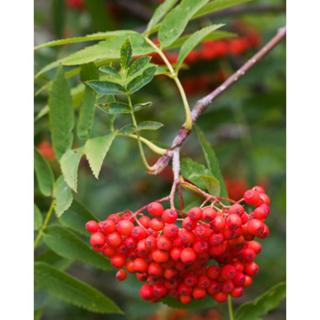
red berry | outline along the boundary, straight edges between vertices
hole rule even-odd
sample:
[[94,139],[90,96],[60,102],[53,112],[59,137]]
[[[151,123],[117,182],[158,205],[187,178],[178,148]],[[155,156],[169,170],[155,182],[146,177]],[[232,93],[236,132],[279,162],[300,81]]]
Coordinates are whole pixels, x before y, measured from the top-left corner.
[[186,304],[190,303],[191,299],[191,297],[189,296],[180,296],[180,297],[179,299],[181,303]]
[[197,282],[197,277],[193,274],[188,274],[186,277],[185,275],[184,282],[187,286],[192,287],[196,286],[196,285],[198,281]]
[[208,293],[211,295],[213,295],[219,292],[220,290],[220,284],[216,281],[211,281],[211,282],[208,288]]
[[203,219],[208,222],[211,222],[213,219],[217,214],[217,213],[213,208],[209,207],[208,207],[204,209],[203,210]]
[[149,265],[148,270],[148,274],[154,276],[158,277],[162,276],[163,272],[163,270],[161,266],[158,263],[152,262]]
[[223,230],[225,226],[225,220],[223,216],[222,215],[218,215],[212,220],[211,224],[213,228],[216,232],[219,232]]
[[107,219],[110,221],[114,222],[116,224],[120,219],[119,215],[117,214],[112,214],[110,215],[109,215]]
[[235,285],[240,287],[244,285],[246,278],[246,277],[243,273],[239,272],[238,271],[235,275],[234,279],[233,280],[233,281]]
[[157,245],[158,249],[166,251],[170,250],[172,246],[172,242],[165,236],[160,236],[157,241]]
[[196,226],[196,222],[192,220],[191,219],[190,217],[186,217],[183,221],[182,223],[182,227],[185,229],[189,231],[192,231]]
[[259,196],[260,201],[265,204],[269,206],[270,204],[270,200],[269,196],[264,193],[260,193]]
[[151,285],[145,284],[140,288],[140,295],[143,299],[147,300],[151,300],[153,297],[153,287]]
[[207,252],[208,248],[208,244],[207,242],[202,240],[199,240],[197,241],[193,244],[193,248],[195,252],[199,254]]
[[245,265],[245,269],[244,270],[246,274],[250,276],[254,276],[259,270],[259,266],[254,262],[250,262]]
[[263,234],[264,228],[264,223],[257,219],[251,219],[247,224],[247,230],[249,234],[256,236],[261,236]]
[[125,265],[126,261],[126,260],[125,256],[121,255],[116,255],[111,258],[111,263],[114,267],[119,269],[123,267]]
[[92,220],[91,220],[89,221],[85,224],[85,226],[86,230],[91,233],[94,233],[98,231],[99,227],[98,223],[96,221]]
[[163,212],[162,217],[162,221],[166,223],[170,223],[170,224],[175,222],[178,216],[177,212],[175,210],[171,209],[167,209]]
[[152,220],[151,218],[150,225],[150,226],[153,230],[158,231],[162,230],[164,226],[163,222],[157,218],[153,218]]
[[163,228],[163,232],[164,236],[165,236],[170,239],[173,239],[177,237],[179,233],[179,229],[177,225],[173,224],[168,224]]
[[105,243],[106,239],[105,241],[105,236],[100,232],[95,232],[97,233],[93,233],[90,238],[90,244],[94,247],[102,247]]
[[150,220],[151,220],[148,216],[142,215],[144,216],[141,216],[138,220],[143,227],[148,228],[150,225]]
[[231,293],[231,296],[237,298],[235,297],[239,297],[242,296],[244,291],[243,287],[235,287]]
[[252,278],[250,276],[246,275],[245,278],[244,287],[247,287],[251,285],[252,283]]
[[193,262],[196,258],[197,256],[195,252],[192,248],[185,248],[181,251],[181,255],[180,258],[183,263],[189,263]]
[[220,273],[220,267],[216,265],[214,265],[210,266],[207,270],[207,274],[210,279],[214,279],[213,280],[218,278]]
[[222,280],[231,280],[235,277],[236,273],[236,270],[234,266],[232,265],[226,265],[221,268],[221,275],[220,275]]
[[128,220],[120,220],[117,225],[117,231],[121,234],[126,236],[130,235],[134,226],[132,222]]
[[206,290],[197,287],[193,289],[192,294],[193,298],[196,299],[203,299],[206,295]]
[[199,288],[206,289],[208,288],[211,282],[211,280],[205,275],[201,275],[198,279],[198,283],[197,285]]
[[224,293],[231,293],[233,291],[234,287],[234,285],[232,281],[230,280],[228,280],[223,283],[221,288]]
[[148,265],[144,259],[140,258],[136,258],[134,261],[134,265],[133,265],[135,272],[146,272],[148,269]]
[[122,239],[118,232],[113,232],[107,235],[107,240],[108,244],[112,247],[119,247],[122,242]]
[[117,280],[122,281],[126,279],[127,275],[126,271],[122,269],[120,269],[116,274],[116,276]]
[[147,237],[148,234],[147,233],[145,229],[140,226],[135,226],[132,230],[131,234],[134,239],[139,240],[143,239],[143,238]]
[[259,220],[265,220],[269,214],[270,211],[268,206],[264,204],[262,204],[254,210],[251,214],[252,217]]
[[235,214],[230,214],[226,219],[226,223],[228,227],[232,230],[236,230],[237,229],[241,226],[242,222],[242,221],[239,215]]
[[219,292],[215,294],[214,293],[213,297],[217,302],[222,303],[226,301],[227,299],[227,294],[223,292]]
[[188,213],[189,214],[187,214],[190,219],[195,222],[201,219],[202,217],[202,212],[201,208],[197,207],[190,209]]
[[210,245],[215,246],[222,244],[224,240],[224,238],[223,234],[219,233],[218,233],[211,235],[211,236],[209,240]]
[[107,234],[115,231],[116,230],[115,223],[111,220],[104,220],[106,221],[101,221],[99,222],[99,226],[103,232]]
[[170,251],[170,255],[173,260],[176,261],[180,259],[181,253],[182,250],[179,248],[174,248]]
[[154,250],[152,254],[152,258],[155,262],[159,263],[162,263],[168,261],[169,257],[169,255],[166,251],[156,250],[155,251]]
[[260,195],[257,191],[253,190],[249,190],[244,193],[244,200],[247,204],[251,205],[256,206],[260,205],[261,202]]
[[253,250],[255,250],[253,251],[257,254],[261,252],[262,248],[261,244],[259,242],[252,240],[254,241],[249,241],[248,243],[248,247]]
[[152,202],[147,206],[147,210],[149,214],[155,217],[160,217],[163,213],[164,209],[162,205],[160,203],[156,202]]
[[240,216],[245,212],[244,207],[237,203],[233,205],[232,205],[229,210],[229,214],[236,214]]
[[115,255],[116,254],[116,250],[115,249],[111,247],[105,246],[103,249],[103,255],[108,256],[106,257],[111,257]]

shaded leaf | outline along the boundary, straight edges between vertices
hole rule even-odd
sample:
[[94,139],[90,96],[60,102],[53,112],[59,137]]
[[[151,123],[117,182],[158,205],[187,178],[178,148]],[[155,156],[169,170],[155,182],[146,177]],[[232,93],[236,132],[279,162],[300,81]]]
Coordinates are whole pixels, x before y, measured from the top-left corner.
[[40,230],[38,229],[42,226],[43,220],[41,212],[35,203],[34,205],[34,229],[35,231]]
[[210,175],[204,175],[199,177],[200,179],[203,183],[210,194],[215,196],[219,196],[220,194],[220,183],[218,179]]
[[92,63],[88,63],[81,66],[80,73],[80,77],[81,81],[85,82],[85,81],[97,79],[99,78],[99,75],[98,70],[95,64],[91,62]]
[[125,103],[115,102],[116,103],[112,103],[108,106],[107,110],[109,114],[127,114],[131,113],[130,107],[126,104]]
[[127,124],[125,125],[121,128],[120,128],[119,132],[123,134],[130,134],[134,132],[135,132],[135,127],[131,124]]
[[135,112],[138,111],[143,110],[152,106],[152,102],[149,101],[149,102],[135,104],[134,106],[134,110]]
[[114,78],[119,79],[121,78],[117,70],[110,65],[108,66],[103,66],[99,68],[99,72],[100,71],[105,74]]
[[153,121],[144,121],[139,123],[136,130],[138,131],[147,130],[156,130],[160,129],[163,125],[164,124],[159,122]]
[[180,49],[177,62],[175,69],[179,70],[184,60],[193,49],[209,34],[221,27],[224,24],[220,24],[216,25],[212,25],[204,28],[196,32],[189,36],[189,37],[183,44]]
[[146,32],[151,30],[169,11],[178,1],[179,0],[166,0],[156,8],[153,15],[150,20],[147,27]]
[[84,140],[84,141],[91,135],[93,124],[95,111],[96,93],[91,88],[87,87],[86,86],[84,94],[83,101],[80,108],[79,117],[77,127],[77,134],[80,140]]
[[84,147],[84,152],[86,156],[93,173],[97,180],[102,166],[103,161],[107,153],[110,148],[113,141],[115,137],[115,133],[110,133],[109,135],[103,136],[98,137],[87,140],[87,141]]
[[121,48],[120,53],[120,64],[123,69],[127,69],[131,61],[132,55],[132,47],[129,39],[126,39]]
[[207,4],[209,0],[200,0],[196,1],[192,0],[182,0],[174,9],[169,12],[166,16],[160,25],[158,36],[162,48],[163,48],[168,46],[176,40],[183,32],[189,21],[196,12],[200,9],[206,4]]
[[125,94],[124,88],[120,85],[119,84],[107,81],[101,81],[95,80],[97,81],[89,81],[85,83],[96,92],[99,94],[104,95],[121,95]]
[[55,211],[57,216],[59,217],[71,206],[73,199],[72,191],[71,190],[65,182],[63,176],[60,176],[56,181],[54,185],[53,192],[53,198],[54,196],[56,202],[55,207]]
[[242,304],[237,310],[235,315],[237,320],[256,320],[261,319],[271,311],[274,309],[282,302],[286,295],[286,285],[283,281],[268,290],[260,296],[253,301]]
[[131,81],[128,85],[128,90],[130,94],[132,94],[136,92],[145,86],[152,81],[153,78],[156,70],[156,67],[151,67],[147,69],[142,73],[142,74]]
[[59,68],[56,75],[55,79],[52,84],[50,92],[48,106],[49,104],[49,114],[50,128],[52,139],[53,147],[56,155],[58,159],[64,154],[67,149],[71,147],[73,139],[72,131],[74,124],[74,113],[72,104],[72,100],[70,90],[67,80],[65,79],[63,69]]
[[86,229],[85,228],[85,223],[90,220],[98,220],[93,214],[89,212],[87,208],[86,208],[81,204],[75,200],[74,200],[71,206],[71,207],[66,210],[65,214],[60,217],[59,220],[62,225],[67,227],[83,235],[88,235],[88,233]]
[[72,261],[64,258],[58,255],[52,251],[50,250],[48,250],[42,253],[41,253],[35,257],[35,261],[41,261],[49,264],[50,265],[55,267],[60,270],[64,270],[69,267],[72,263]]
[[43,262],[35,262],[35,287],[38,289],[43,289],[53,296],[66,302],[88,310],[93,312],[102,313],[123,313],[119,307],[111,300],[98,290],[79,280]]
[[107,259],[95,251],[87,244],[81,239],[72,232],[65,228],[61,226],[51,226],[45,229],[44,236],[44,241],[48,247],[57,254],[67,259],[80,261],[84,263],[90,264],[100,269],[105,270],[109,269],[110,265]]
[[142,56],[144,57],[140,57],[133,61],[132,62],[129,67],[128,71],[128,75],[129,77],[133,77],[136,74],[140,72],[142,68],[143,68],[150,62],[151,58],[147,56]]
[[65,153],[61,158],[60,161],[61,170],[64,177],[65,182],[69,185],[68,186],[76,192],[77,190],[77,185],[78,169],[81,158],[83,154],[82,150],[78,149],[74,150],[68,149]]
[[224,179],[222,175],[217,157],[214,150],[209,143],[202,132],[199,127],[196,127],[196,131],[199,141],[201,145],[205,160],[208,168],[212,175],[218,179],[220,183],[221,192],[221,196],[223,197],[227,197],[228,196],[227,191],[225,184]]
[[35,150],[34,155],[34,163],[36,176],[39,188],[41,193],[45,196],[50,196],[52,193],[54,181],[54,175],[50,165],[48,163],[41,155],[37,150]]
[[208,169],[202,164],[195,161],[189,158],[183,158],[181,161],[181,175],[199,187],[204,189],[205,187],[204,181],[202,181],[201,176],[205,176],[210,174]]
[[195,14],[193,18],[197,18],[208,14],[213,13],[217,11],[231,7],[244,3],[251,1],[253,0],[216,0],[209,3],[202,8]]

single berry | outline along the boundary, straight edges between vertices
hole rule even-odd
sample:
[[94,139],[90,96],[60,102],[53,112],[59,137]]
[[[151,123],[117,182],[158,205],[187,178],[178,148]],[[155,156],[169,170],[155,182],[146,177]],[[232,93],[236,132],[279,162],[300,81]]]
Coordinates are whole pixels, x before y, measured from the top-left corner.
[[156,202],[152,202],[147,206],[147,210],[149,214],[155,217],[160,217],[163,213],[164,209],[162,205],[160,203]]
[[99,227],[98,223],[96,221],[92,220],[91,220],[89,221],[85,224],[85,226],[86,230],[90,233],[94,233],[98,231]]
[[126,271],[122,269],[120,269],[116,274],[116,276],[117,280],[122,281],[126,279],[127,275]]
[[183,263],[189,263],[193,262],[196,258],[197,256],[195,252],[192,248],[185,248],[181,251],[181,255],[180,258]]
[[162,215],[162,221],[166,223],[170,223],[170,224],[175,222],[178,216],[177,212],[175,210],[171,209],[168,209],[164,210],[164,211]]

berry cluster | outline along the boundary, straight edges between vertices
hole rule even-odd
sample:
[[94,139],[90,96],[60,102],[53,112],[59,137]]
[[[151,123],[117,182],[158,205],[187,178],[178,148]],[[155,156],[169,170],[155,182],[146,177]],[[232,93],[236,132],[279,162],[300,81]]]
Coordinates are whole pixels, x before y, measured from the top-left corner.
[[[236,202],[232,200],[213,197],[201,207],[192,208],[186,214],[173,209],[165,209],[160,202],[152,202],[134,213],[128,211],[109,215],[106,220],[98,222],[90,220],[86,224],[86,230],[91,233],[90,243],[94,250],[101,252],[110,259],[113,266],[119,270],[116,275],[117,280],[126,280],[127,272],[135,274],[136,278],[144,283],[140,290],[140,294],[143,299],[155,302],[167,296],[173,297],[185,304],[189,303],[192,299],[202,299],[208,295],[219,302],[224,302],[229,294],[233,297],[238,297],[242,295],[245,287],[249,286],[252,282],[252,277],[260,270],[254,260],[263,247],[254,238],[266,238],[270,231],[264,222],[270,212],[269,208],[270,200],[262,187],[257,186],[244,193],[243,198]],[[250,207],[255,207],[249,214]]]
[[[200,61],[210,61],[214,59],[220,58],[227,55],[239,55],[245,52],[251,48],[256,47],[260,42],[260,34],[253,30],[249,30],[251,31],[246,34],[235,39],[217,40],[209,40],[205,41],[197,48],[191,51],[184,61],[185,64],[190,65],[196,63]],[[174,53],[166,52],[165,54],[170,63],[176,63],[178,58],[178,54]],[[155,53],[151,54],[152,62],[160,65],[164,64],[163,60]]]
[[71,8],[74,9],[80,9],[78,10],[84,9],[85,5],[85,4],[83,0],[65,0],[66,5]]

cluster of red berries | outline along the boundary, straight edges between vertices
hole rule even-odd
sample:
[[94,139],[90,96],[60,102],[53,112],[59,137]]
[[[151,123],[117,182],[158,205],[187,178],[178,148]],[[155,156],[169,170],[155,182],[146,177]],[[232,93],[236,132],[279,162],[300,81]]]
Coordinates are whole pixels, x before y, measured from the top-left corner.
[[84,9],[85,5],[84,0],[65,0],[66,5],[71,8],[74,9]]
[[[111,259],[111,264],[119,270],[116,275],[117,280],[126,280],[127,272],[135,274],[136,278],[144,283],[140,290],[140,294],[143,299],[155,302],[167,296],[173,297],[185,304],[189,303],[192,299],[202,299],[208,295],[219,302],[224,302],[229,294],[233,297],[239,297],[252,282],[252,277],[260,270],[254,260],[263,247],[254,238],[266,238],[269,234],[269,229],[264,222],[270,212],[269,208],[270,200],[262,187],[258,186],[246,191],[241,200],[237,202],[227,199],[232,202],[228,206],[225,199],[214,198],[208,206],[192,208],[185,214],[173,209],[165,209],[160,202],[153,202],[134,213],[128,211],[109,215],[106,220],[98,222],[90,220],[86,224],[86,230],[91,233],[90,243],[94,250],[98,251]],[[245,210],[251,206],[256,207],[249,213]]]
[[[203,42],[198,48],[191,51],[184,61],[184,63],[189,65],[201,61],[210,61],[214,59],[220,58],[227,55],[239,55],[243,53],[249,49],[257,46],[260,42],[260,37],[259,33],[251,29],[247,34],[239,37],[235,39],[217,40],[208,40]],[[178,54],[166,52],[165,54],[170,63],[176,63],[178,58]],[[160,65],[164,64],[163,60],[155,53],[151,54],[152,62]]]

